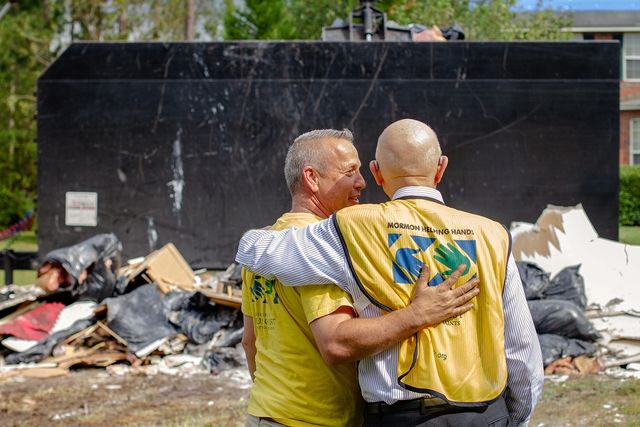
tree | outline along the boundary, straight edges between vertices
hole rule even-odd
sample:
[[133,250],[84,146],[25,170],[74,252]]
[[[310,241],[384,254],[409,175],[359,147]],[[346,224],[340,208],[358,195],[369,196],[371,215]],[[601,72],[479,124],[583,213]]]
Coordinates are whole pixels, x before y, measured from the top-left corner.
[[351,10],[359,4],[358,0],[319,0],[312,2],[297,0],[246,0],[243,7],[235,7],[233,0],[225,0],[226,8],[224,19],[224,40],[255,39],[290,40],[320,39],[322,27],[331,25],[334,19],[339,18],[345,19]]
[[[475,40],[559,40],[569,38],[568,34],[560,31],[571,22],[568,15],[559,15],[548,9],[543,10],[541,0],[536,11],[529,13],[516,13],[517,0],[382,0],[375,5],[387,13],[387,18],[401,24],[417,23],[429,26],[437,25],[443,28],[457,22],[462,26],[468,39]],[[356,0],[330,1],[322,0],[311,2],[300,0],[246,0],[243,7],[236,7],[233,0],[226,0],[224,38],[228,40],[237,39],[319,39],[322,27],[330,25],[335,18],[346,19],[350,11],[360,3]]]
[[401,24],[418,23],[429,26],[434,25],[444,27],[457,23],[461,25],[468,40],[501,40],[505,41],[526,40],[561,40],[570,38],[570,34],[562,32],[562,28],[568,26],[571,21],[571,16],[558,14],[549,9],[542,9],[542,0],[539,0],[536,10],[532,12],[522,13],[516,12],[517,0],[431,0],[427,2],[412,0],[382,0],[380,5],[387,11],[388,17]]
[[104,41],[117,40],[150,40],[169,41],[189,39],[207,40],[218,37],[219,23],[217,19],[223,0],[22,0],[10,3],[10,9],[0,20],[0,229],[14,223],[28,211],[34,210],[36,191],[36,123],[34,119],[36,112],[36,82],[38,77],[54,60],[70,42],[78,40]]
[[0,106],[0,194],[0,226],[6,226],[17,221],[27,211],[33,209],[36,189],[36,163],[35,122],[33,118],[36,111],[35,84],[36,78],[53,59],[56,53],[50,50],[51,35],[56,31],[55,21],[59,18],[60,11],[44,2],[32,1],[24,1],[11,4],[11,9],[2,19],[0,30]]

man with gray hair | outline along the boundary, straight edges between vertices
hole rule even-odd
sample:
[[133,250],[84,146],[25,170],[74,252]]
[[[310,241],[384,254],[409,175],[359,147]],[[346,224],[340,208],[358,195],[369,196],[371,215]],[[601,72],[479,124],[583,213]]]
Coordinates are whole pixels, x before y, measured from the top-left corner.
[[[352,298],[336,285],[289,287],[243,269],[243,301],[244,329],[243,344],[254,383],[249,400],[247,426],[266,425],[283,425],[360,426],[363,419],[362,400],[357,382],[355,361],[383,350],[424,328],[465,312],[471,308],[469,300],[477,295],[476,281],[472,280],[451,292],[451,287],[462,270],[437,287],[427,287],[425,283],[427,271],[413,297],[413,302],[404,309],[390,313],[384,318],[356,318]],[[311,131],[298,137],[290,147],[286,157],[284,172],[292,200],[291,211],[282,215],[271,228],[277,230],[304,226],[328,217],[342,208],[359,204],[360,191],[366,186],[360,171],[360,163],[351,132],[347,130],[324,129]]]

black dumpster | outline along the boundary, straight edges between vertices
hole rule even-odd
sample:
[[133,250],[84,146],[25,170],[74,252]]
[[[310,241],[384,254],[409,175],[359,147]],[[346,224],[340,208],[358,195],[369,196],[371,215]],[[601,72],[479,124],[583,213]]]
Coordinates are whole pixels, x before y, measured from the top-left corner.
[[[96,233],[113,232],[122,240],[126,257],[140,256],[171,240],[193,266],[222,267],[232,262],[238,240],[244,230],[269,224],[290,206],[282,169],[287,146],[299,134],[314,128],[351,128],[354,133],[364,167],[373,156],[377,136],[391,121],[413,117],[433,126],[450,161],[441,189],[448,204],[508,223],[513,220],[534,221],[547,204],[574,205],[581,202],[601,236],[616,239],[618,214],[619,52],[618,42],[524,43],[474,42],[415,43],[407,42],[241,42],[233,43],[75,43],[38,80],[38,232],[40,252],[75,243]],[[364,169],[368,185],[362,202],[378,202],[386,198]]]

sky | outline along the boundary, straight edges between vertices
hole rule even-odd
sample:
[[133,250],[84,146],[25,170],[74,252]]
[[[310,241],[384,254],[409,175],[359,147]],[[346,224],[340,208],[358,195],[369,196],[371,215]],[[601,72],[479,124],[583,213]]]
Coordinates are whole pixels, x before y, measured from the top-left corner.
[[[604,11],[607,10],[635,10],[640,11],[640,0],[543,0],[543,7],[550,7],[555,10],[581,11],[592,10]],[[527,10],[533,10],[538,2],[537,0],[519,0],[518,2],[522,9]]]

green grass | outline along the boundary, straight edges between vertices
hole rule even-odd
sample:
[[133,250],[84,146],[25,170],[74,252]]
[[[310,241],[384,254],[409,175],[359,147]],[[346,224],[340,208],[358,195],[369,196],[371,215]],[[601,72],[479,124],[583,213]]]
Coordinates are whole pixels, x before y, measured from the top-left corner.
[[0,251],[11,249],[15,251],[38,251],[37,241],[37,237],[34,231],[23,231],[7,239],[0,241]]
[[640,425],[640,379],[616,379],[601,375],[590,375],[590,376],[571,378],[563,382],[557,383],[546,378],[543,393],[529,425],[534,426],[544,425],[548,427],[581,426],[614,426],[634,427]]
[[[34,284],[37,276],[35,270],[13,270],[13,284],[21,285]],[[5,286],[5,277],[4,270],[0,270],[0,287]]]
[[[9,249],[19,252],[35,252],[38,250],[37,241],[37,237],[34,231],[23,231],[5,240],[0,241],[0,252]],[[32,270],[13,270],[13,280],[14,284],[24,285],[25,284],[34,284],[36,277],[36,272]],[[5,282],[5,277],[4,270],[0,270],[0,286],[4,286]]]
[[619,231],[619,241],[625,243],[637,245],[640,245],[640,226],[620,226]]

